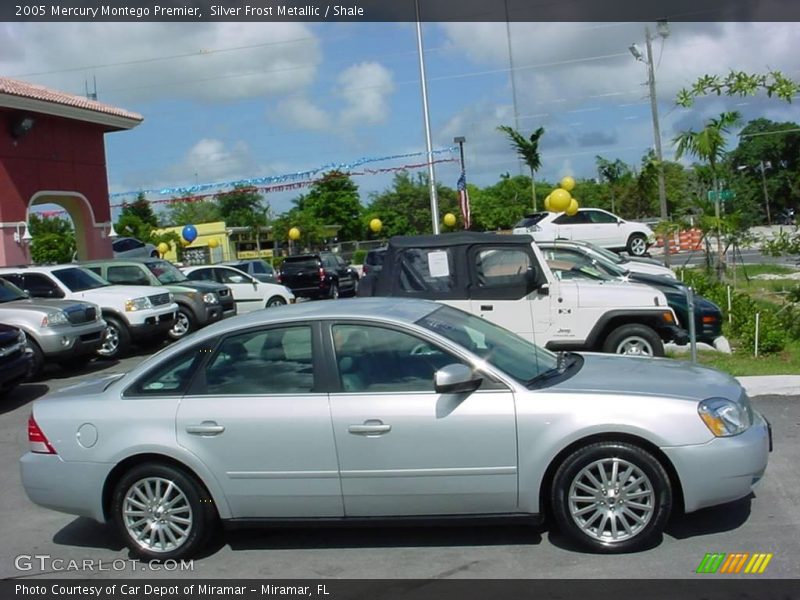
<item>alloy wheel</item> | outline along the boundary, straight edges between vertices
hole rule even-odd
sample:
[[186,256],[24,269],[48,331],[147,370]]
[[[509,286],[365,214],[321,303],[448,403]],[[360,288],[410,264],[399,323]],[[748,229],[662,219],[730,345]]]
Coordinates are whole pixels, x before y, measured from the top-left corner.
[[124,526],[129,536],[142,548],[154,553],[166,553],[174,551],[185,543],[191,534],[193,525],[193,515],[191,505],[186,495],[173,481],[160,477],[148,477],[137,481],[126,491],[122,504],[122,514]]
[[632,356],[654,356],[654,351],[649,341],[640,336],[631,336],[622,340],[618,345],[615,353]]

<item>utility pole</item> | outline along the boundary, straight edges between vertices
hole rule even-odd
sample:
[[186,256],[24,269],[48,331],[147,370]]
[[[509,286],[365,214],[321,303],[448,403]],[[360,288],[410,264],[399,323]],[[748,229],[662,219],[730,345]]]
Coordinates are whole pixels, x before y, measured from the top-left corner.
[[764,161],[760,159],[760,170],[761,174],[762,184],[767,221],[768,225],[771,225],[771,219],[769,203],[769,199],[766,181],[765,172],[766,167]]
[[432,146],[430,122],[428,107],[427,84],[425,70],[424,53],[419,6],[419,0],[415,0],[415,8],[417,39],[421,85],[423,108],[423,115],[425,128],[428,165],[430,204],[432,216],[432,226],[433,234],[437,236],[440,232],[438,201],[434,168]]
[[[663,157],[658,112],[655,75],[655,68],[653,60],[652,42],[653,38],[649,26],[645,26],[646,56],[644,58],[635,43],[629,48],[635,59],[647,64],[649,94],[653,126],[655,150],[657,162],[657,173],[660,213],[661,221],[667,221],[669,217],[666,196],[663,165]],[[664,261],[666,266],[670,265],[670,240],[665,234],[664,239]],[[669,35],[669,29],[666,21],[658,21],[658,35],[664,39]]]

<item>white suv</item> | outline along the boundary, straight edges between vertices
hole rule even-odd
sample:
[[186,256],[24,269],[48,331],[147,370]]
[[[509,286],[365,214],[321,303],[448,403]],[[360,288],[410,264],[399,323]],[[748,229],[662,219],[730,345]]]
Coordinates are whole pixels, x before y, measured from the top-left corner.
[[624,220],[605,210],[594,208],[584,208],[571,217],[565,213],[538,212],[527,215],[516,224],[513,230],[514,234],[529,234],[537,241],[553,241],[558,239],[577,240],[591,242],[601,247],[619,251],[626,250],[631,256],[644,256],[654,240],[654,232],[644,224]]
[[32,297],[45,298],[60,298],[88,301],[100,306],[107,327],[103,344],[97,351],[100,356],[108,358],[119,358],[127,353],[132,343],[166,337],[174,323],[178,307],[169,291],[163,287],[112,285],[91,271],[75,265],[57,265],[53,266],[29,266],[0,268],[0,277],[23,289]]

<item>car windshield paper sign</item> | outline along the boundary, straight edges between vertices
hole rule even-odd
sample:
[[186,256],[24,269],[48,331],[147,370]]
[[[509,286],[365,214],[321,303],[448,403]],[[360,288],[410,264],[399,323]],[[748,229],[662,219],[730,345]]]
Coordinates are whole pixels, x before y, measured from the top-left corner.
[[428,253],[428,264],[429,272],[431,277],[448,277],[450,274],[448,260],[448,253],[444,251],[436,251]]

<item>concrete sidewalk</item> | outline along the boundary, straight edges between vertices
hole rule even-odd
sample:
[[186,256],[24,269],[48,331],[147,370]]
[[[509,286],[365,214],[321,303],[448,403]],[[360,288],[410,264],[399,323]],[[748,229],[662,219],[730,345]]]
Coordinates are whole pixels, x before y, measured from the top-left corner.
[[800,395],[800,375],[782,375],[778,376],[749,376],[737,377],[737,379],[747,391],[748,395],[752,397],[763,395],[776,395],[789,396]]

